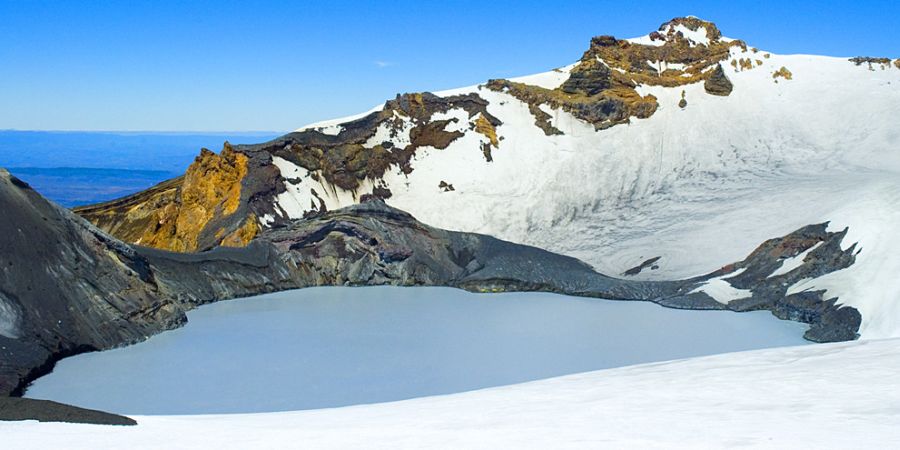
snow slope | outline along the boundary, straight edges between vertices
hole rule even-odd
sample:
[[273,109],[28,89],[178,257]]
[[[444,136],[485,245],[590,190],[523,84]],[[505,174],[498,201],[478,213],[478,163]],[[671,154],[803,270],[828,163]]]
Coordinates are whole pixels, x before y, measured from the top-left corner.
[[[486,137],[470,131],[443,150],[425,147],[415,157],[408,176],[395,169],[383,179],[394,195],[387,202],[432,225],[455,230],[484,233],[578,257],[602,272],[617,275],[651,257],[660,256],[659,270],[646,270],[635,278],[670,279],[697,275],[742,258],[761,242],[808,224],[830,221],[834,230],[852,226],[846,246],[858,241],[862,256],[853,268],[793,289],[826,288],[843,303],[859,308],[863,315],[862,336],[866,338],[900,337],[900,243],[896,218],[900,211],[900,130],[895,123],[900,107],[900,70],[892,66],[856,66],[845,58],[802,55],[779,55],[735,47],[723,66],[735,88],[729,97],[706,95],[702,82],[676,88],[640,87],[639,92],[657,96],[660,108],[651,117],[599,131],[566,112],[541,105],[564,135],[546,136],[535,124],[526,104],[507,94],[476,86],[438,93],[442,95],[476,92],[489,102],[488,111],[503,122],[496,130],[501,140],[488,163],[479,150]],[[515,80],[552,89],[564,81],[573,66]],[[322,189],[329,210],[357,201],[357,193],[343,193],[338,189]],[[284,209],[308,208],[313,199],[305,188],[295,204]],[[794,74],[791,80],[772,77],[783,66]],[[741,70],[730,63],[750,59],[752,68]],[[449,193],[437,187],[442,180],[455,186]],[[683,91],[688,107],[677,107]]]
[[900,386],[900,338],[761,350],[592,372],[459,394],[343,408],[266,414],[202,416],[138,416],[136,428],[26,422],[0,422],[3,449],[62,448],[72,449],[139,448],[429,448],[715,448],[745,446],[776,448],[888,448],[900,441]]

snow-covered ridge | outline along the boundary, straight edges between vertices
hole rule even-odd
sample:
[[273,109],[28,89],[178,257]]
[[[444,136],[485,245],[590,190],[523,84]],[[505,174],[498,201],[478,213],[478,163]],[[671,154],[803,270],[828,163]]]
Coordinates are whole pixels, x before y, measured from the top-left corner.
[[296,132],[312,129],[317,130],[326,134],[334,135],[339,133],[342,129],[341,125],[366,116],[374,112],[380,111],[383,107],[383,105],[378,105],[365,112],[348,116],[333,119],[325,120],[303,126],[295,130]]
[[[671,279],[696,275],[740,258],[761,242],[808,224],[830,221],[836,229],[851,227],[846,245],[858,242],[862,251],[854,267],[791,288],[790,292],[824,288],[841,303],[859,308],[863,314],[862,337],[900,336],[900,276],[900,243],[893,239],[900,203],[900,135],[890,119],[900,113],[900,69],[869,70],[842,58],[805,55],[780,55],[736,45],[722,65],[734,89],[727,98],[707,95],[701,82],[673,88],[640,85],[637,93],[656,96],[659,107],[651,117],[600,131],[563,110],[543,103],[538,109],[562,135],[546,135],[537,125],[528,105],[507,93],[474,86],[440,93],[445,96],[473,93],[488,101],[488,112],[504,123],[495,129],[500,142],[489,163],[479,151],[483,136],[470,131],[443,150],[424,148],[414,156],[412,173],[389,172],[383,180],[393,193],[388,202],[427,223],[449,229],[484,233],[578,257],[606,273],[620,273],[651,256],[661,256],[659,270],[642,272],[638,278]],[[575,65],[564,68],[513,80],[548,89],[560,87]],[[699,27],[687,34],[680,24],[666,25],[660,33],[678,32],[700,45]],[[792,73],[791,81],[772,77],[783,67]],[[448,193],[438,187],[443,180],[456,188]],[[344,201],[325,199],[330,205],[344,205]],[[339,126],[339,120],[317,126]],[[658,69],[673,68],[658,61]],[[656,45],[639,38],[635,43]],[[678,107],[683,95],[687,107]]]
[[769,349],[598,371],[458,394],[333,409],[257,414],[190,416],[137,416],[138,426],[122,427],[26,422],[0,422],[5,449],[56,448],[78,449],[113,448],[242,448],[251,447],[288,448],[300,443],[313,448],[596,448],[717,448],[739,446],[778,448],[803,447],[826,448],[887,448],[900,440],[900,410],[891,406],[900,403],[900,383],[895,375],[900,368],[900,340],[892,339]]
[[571,70],[579,64],[577,62],[569,65],[547,72],[526,76],[511,78],[510,81],[532,85],[548,89],[555,89],[559,87],[569,78]]

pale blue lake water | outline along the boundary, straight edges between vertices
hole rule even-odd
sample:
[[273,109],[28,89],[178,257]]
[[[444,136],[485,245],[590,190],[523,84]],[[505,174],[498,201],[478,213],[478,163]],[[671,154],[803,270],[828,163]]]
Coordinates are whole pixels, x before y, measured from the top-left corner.
[[776,319],[768,312],[739,313],[667,309],[651,303],[596,300],[542,293],[473,294],[451,288],[401,287],[329,287],[297,290],[217,303],[189,312],[189,325],[126,348],[81,355],[60,361],[54,372],[36,381],[25,395],[127,414],[187,414],[279,411],[332,407],[452,393],[612,367],[752,349],[807,344],[801,337],[806,325]]

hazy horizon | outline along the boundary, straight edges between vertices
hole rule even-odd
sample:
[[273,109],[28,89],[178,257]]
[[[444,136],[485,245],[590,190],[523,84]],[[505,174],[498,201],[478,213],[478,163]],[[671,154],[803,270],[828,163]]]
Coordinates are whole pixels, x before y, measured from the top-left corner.
[[104,134],[154,134],[177,135],[214,134],[258,135],[266,135],[274,133],[279,133],[284,134],[289,133],[294,130],[190,130],[145,130],[141,129],[117,130],[87,129],[89,130],[77,129],[26,129],[7,128],[0,129],[0,133],[20,132],[25,133],[31,132],[38,133],[81,133]]

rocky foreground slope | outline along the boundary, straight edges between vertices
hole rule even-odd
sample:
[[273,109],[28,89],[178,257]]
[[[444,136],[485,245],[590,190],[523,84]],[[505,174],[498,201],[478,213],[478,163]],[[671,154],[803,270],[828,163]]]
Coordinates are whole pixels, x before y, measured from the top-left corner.
[[[859,312],[828,300],[820,290],[787,295],[787,287],[800,278],[814,278],[853,265],[855,250],[841,250],[844,233],[827,232],[825,224],[807,226],[782,238],[768,240],[744,260],[700,277],[677,281],[633,281],[604,276],[577,259],[483,235],[445,231],[422,224],[409,215],[375,200],[274,227],[260,234],[244,248],[218,247],[202,253],[178,253],[124,244],[74,214],[46,200],[20,180],[0,170],[0,210],[5,211],[0,228],[0,394],[21,394],[28,382],[50,370],[57,359],[82,352],[105,349],[141,341],[158,332],[185,324],[185,310],[213,301],[314,285],[433,285],[457,287],[478,292],[537,290],[622,300],[647,300],[671,307],[693,309],[770,310],[779,317],[810,323],[806,338],[816,341],[855,340],[860,322]],[[722,289],[721,280],[727,278],[739,289]]]

